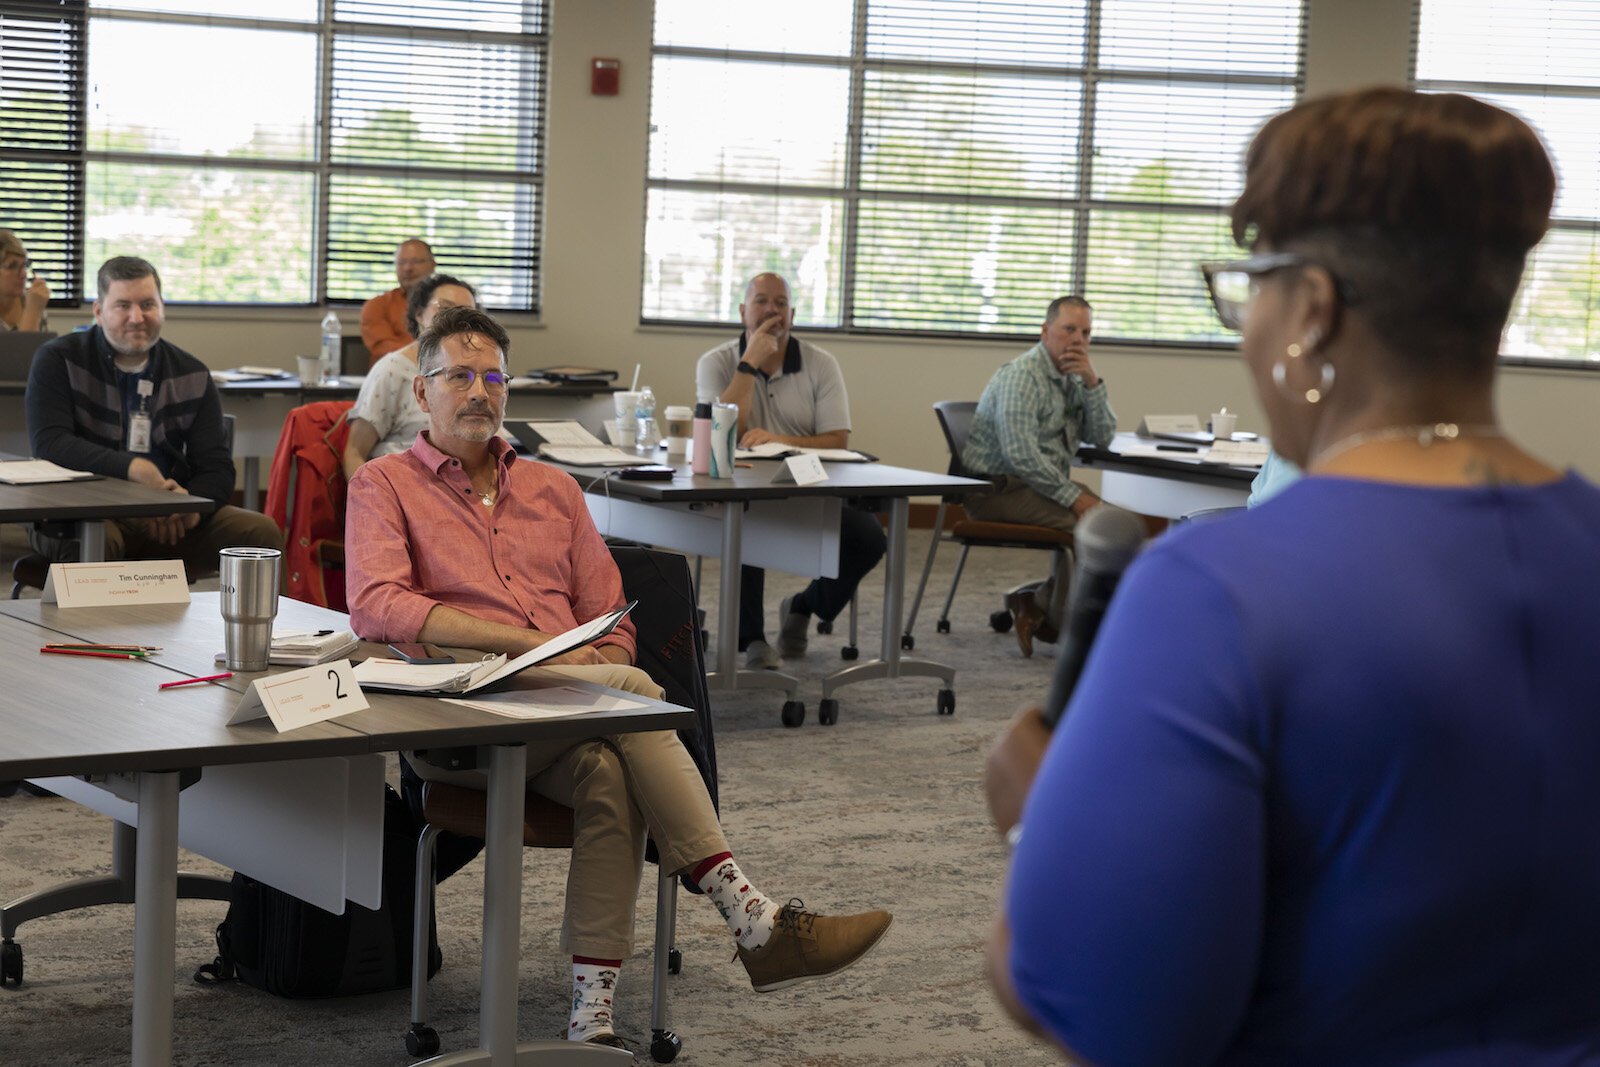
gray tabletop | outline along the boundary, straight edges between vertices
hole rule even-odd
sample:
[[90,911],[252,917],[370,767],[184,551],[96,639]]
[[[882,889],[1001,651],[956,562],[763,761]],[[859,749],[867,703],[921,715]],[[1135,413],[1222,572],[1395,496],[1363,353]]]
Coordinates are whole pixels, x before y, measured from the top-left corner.
[[672,481],[631,481],[612,476],[604,469],[551,464],[569,472],[588,491],[647,501],[674,502],[699,502],[788,498],[807,496],[864,497],[903,497],[925,495],[958,495],[989,488],[990,482],[874,463],[826,463],[828,481],[802,487],[791,483],[772,483],[784,464],[771,460],[752,460],[749,467],[738,467],[730,480],[693,474],[688,464],[677,465]]
[[1077,452],[1077,461],[1085,467],[1123,471],[1228,488],[1248,489],[1260,468],[1230,466],[1201,462],[1197,450],[1181,451],[1182,446],[1172,441],[1174,449],[1169,456],[1121,455],[1118,447],[1135,442],[1146,445],[1166,443],[1140,438],[1130,433],[1117,434],[1109,449],[1083,444]]
[[15,523],[56,520],[69,521],[147,517],[181,513],[209,513],[216,505],[209,499],[155,488],[118,478],[98,478],[91,480],[32,485],[0,485],[0,522]]

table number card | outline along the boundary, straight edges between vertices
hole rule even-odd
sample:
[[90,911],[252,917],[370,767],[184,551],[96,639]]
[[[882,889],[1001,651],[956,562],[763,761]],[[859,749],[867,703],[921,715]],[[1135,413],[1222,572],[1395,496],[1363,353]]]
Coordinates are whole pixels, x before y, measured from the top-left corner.
[[77,563],[55,563],[50,566],[41,599],[45,603],[55,603],[62,607],[96,607],[156,604],[186,604],[191,600],[185,566],[182,560],[157,560]]
[[816,455],[802,454],[786,458],[772,480],[772,484],[786,484],[791,483],[804,486],[827,481],[829,477],[822,462]]
[[351,661],[341,660],[256,679],[228,721],[230,726],[265,717],[269,718],[279,733],[367,708],[369,704],[355,678]]
[[1204,429],[1197,415],[1146,415],[1141,421],[1136,431],[1140,437],[1164,434],[1202,433]]

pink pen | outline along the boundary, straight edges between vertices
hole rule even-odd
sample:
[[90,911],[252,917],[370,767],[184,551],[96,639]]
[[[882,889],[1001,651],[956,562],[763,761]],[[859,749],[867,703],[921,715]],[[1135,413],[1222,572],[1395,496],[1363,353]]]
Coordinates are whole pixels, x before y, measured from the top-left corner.
[[225,672],[208,676],[197,677],[159,684],[158,689],[160,690],[200,683],[223,680],[233,677],[233,672]]

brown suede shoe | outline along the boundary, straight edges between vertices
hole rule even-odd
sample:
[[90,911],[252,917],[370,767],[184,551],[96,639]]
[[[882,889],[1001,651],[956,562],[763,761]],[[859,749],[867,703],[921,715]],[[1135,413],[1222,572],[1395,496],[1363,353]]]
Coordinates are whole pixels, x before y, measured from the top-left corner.
[[780,909],[772,937],[759,949],[749,952],[741,947],[736,950],[750,977],[753,988],[759,992],[773,991],[807,980],[835,974],[855,963],[877,944],[891,924],[893,918],[887,911],[877,910],[847,916],[824,916],[804,910],[803,901],[794,898]]
[[1033,639],[1036,633],[1045,623],[1045,612],[1037,603],[1031,591],[1009,593],[1006,597],[1006,605],[1013,617],[1014,632],[1020,649],[1025,658],[1031,658],[1033,651]]

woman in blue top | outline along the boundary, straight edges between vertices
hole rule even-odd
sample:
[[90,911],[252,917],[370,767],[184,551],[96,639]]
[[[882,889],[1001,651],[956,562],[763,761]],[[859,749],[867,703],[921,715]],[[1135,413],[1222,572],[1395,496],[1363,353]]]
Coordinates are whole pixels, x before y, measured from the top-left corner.
[[1241,332],[1241,350],[1268,416],[1274,447],[1308,474],[1263,507],[1167,536],[1130,567],[1064,718],[1051,738],[1034,710],[1021,715],[990,756],[990,806],[1002,831],[1023,825],[990,951],[990,972],[1004,1003],[1077,1059],[1094,1064],[1503,1065],[1600,1063],[1600,491],[1526,453],[1499,428],[1492,400],[1497,348],[1527,253],[1546,231],[1556,182],[1545,149],[1519,118],[1466,96],[1373,89],[1305,103],[1267,122],[1252,144],[1232,229],[1250,258],[1204,268],[1219,316]]

